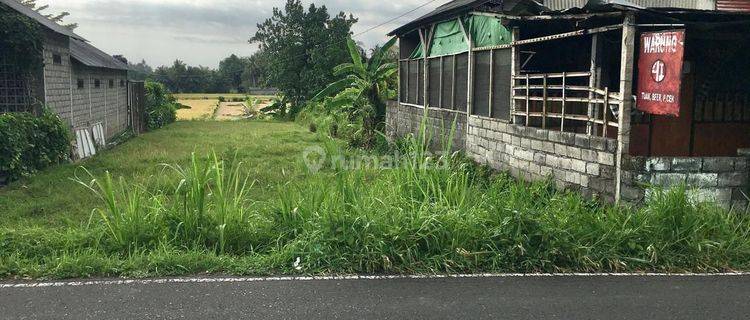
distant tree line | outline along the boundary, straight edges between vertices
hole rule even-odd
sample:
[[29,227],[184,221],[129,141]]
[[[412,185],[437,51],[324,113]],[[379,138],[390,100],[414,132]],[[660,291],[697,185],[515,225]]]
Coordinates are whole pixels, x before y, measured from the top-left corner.
[[251,88],[268,87],[266,75],[268,68],[264,52],[260,51],[248,57],[240,57],[234,54],[222,60],[217,69],[201,66],[190,66],[178,59],[171,66],[161,66],[155,69],[148,65],[144,59],[137,63],[128,62],[129,68],[129,78],[133,80],[153,80],[163,84],[173,93],[239,93],[246,92]]

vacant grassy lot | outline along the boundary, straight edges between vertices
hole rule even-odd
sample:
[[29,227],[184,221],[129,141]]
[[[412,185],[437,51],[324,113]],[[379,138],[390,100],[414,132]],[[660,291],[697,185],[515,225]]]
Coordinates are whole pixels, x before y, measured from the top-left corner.
[[87,223],[93,209],[101,205],[95,196],[70,179],[85,173],[78,168],[82,165],[96,175],[101,175],[106,171],[135,183],[142,183],[157,188],[174,181],[175,177],[162,169],[158,164],[187,164],[193,151],[205,154],[213,150],[220,154],[228,150],[236,150],[247,171],[258,183],[253,195],[259,199],[267,198],[277,183],[294,177],[300,173],[297,169],[300,155],[303,149],[316,141],[315,137],[293,123],[259,122],[177,122],[164,129],[145,134],[81,163],[61,165],[41,173],[31,178],[0,189],[0,218],[3,227],[22,226],[59,227]]
[[[556,191],[549,183],[519,183],[503,174],[495,175],[457,156],[439,161],[425,153],[423,139],[412,139],[401,142],[395,168],[361,165],[381,163],[380,156],[342,148],[340,142],[319,138],[293,123],[253,121],[221,122],[189,122],[179,122],[136,138],[78,165],[62,165],[0,190],[0,278],[15,277],[155,276],[212,273],[265,275],[276,274],[488,272],[733,271],[750,269],[750,216],[688,201],[684,191],[656,192],[652,201],[640,209],[614,207],[585,200],[573,193]],[[303,156],[311,145],[328,154],[322,172],[308,172],[303,165]],[[318,158],[305,158],[312,164]]]
[[177,120],[207,120],[212,118],[219,104],[219,100],[213,99],[181,99],[177,102],[191,108],[189,109],[181,109],[177,111]]

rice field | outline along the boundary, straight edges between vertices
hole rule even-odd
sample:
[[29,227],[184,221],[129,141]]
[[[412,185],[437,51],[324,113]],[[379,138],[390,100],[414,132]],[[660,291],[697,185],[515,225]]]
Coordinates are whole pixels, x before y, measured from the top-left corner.
[[178,103],[190,107],[190,109],[181,109],[177,111],[177,120],[205,120],[212,119],[219,104],[219,100],[215,99],[178,99]]
[[243,99],[248,98],[270,99],[274,96],[260,96],[237,93],[182,93],[173,95],[179,100],[217,100],[221,97],[234,99],[241,98]]

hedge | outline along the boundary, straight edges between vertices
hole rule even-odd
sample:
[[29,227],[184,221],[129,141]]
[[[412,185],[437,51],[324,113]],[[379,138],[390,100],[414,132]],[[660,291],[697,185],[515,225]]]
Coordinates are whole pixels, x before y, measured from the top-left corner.
[[45,110],[39,117],[35,116],[29,113],[12,113],[0,114],[0,178],[15,180],[32,174],[51,165],[57,164],[69,159],[70,151],[70,133],[67,127],[56,114]]

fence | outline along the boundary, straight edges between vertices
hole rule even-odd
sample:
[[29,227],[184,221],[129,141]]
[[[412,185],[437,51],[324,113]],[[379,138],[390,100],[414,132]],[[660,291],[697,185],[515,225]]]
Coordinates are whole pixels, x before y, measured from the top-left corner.
[[139,134],[146,131],[145,114],[146,116],[145,105],[145,82],[128,82],[128,106],[129,122],[128,124],[135,134]]
[[[559,131],[566,131],[566,126],[570,126],[567,131],[576,132],[582,132],[584,127],[588,135],[599,135],[606,137],[610,134],[609,127],[618,128],[617,116],[621,99],[618,93],[611,93],[608,88],[600,89],[581,83],[588,83],[591,76],[590,72],[565,72],[561,73],[527,74],[513,77],[513,98],[516,102],[516,109],[511,114],[525,120],[526,126],[538,126],[545,129],[552,129],[550,120],[559,121]],[[523,107],[519,111],[519,106]]]

